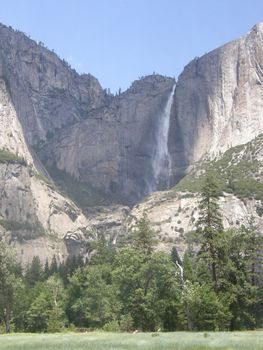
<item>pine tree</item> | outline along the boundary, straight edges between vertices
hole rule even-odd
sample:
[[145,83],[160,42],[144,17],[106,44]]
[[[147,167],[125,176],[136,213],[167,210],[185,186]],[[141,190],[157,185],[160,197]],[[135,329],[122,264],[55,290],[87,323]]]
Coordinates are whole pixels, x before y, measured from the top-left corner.
[[182,261],[177,250],[175,246],[172,249],[171,254],[171,258],[175,265],[176,264],[182,265]]
[[155,231],[151,229],[149,221],[145,213],[144,213],[143,217],[139,220],[137,224],[137,228],[133,235],[134,243],[134,247],[138,249],[146,255],[150,255],[153,251],[156,244],[155,235],[156,235]]
[[54,254],[51,262],[49,272],[51,277],[54,274],[58,273],[58,267],[57,260],[55,255]]
[[16,272],[16,266],[15,253],[9,245],[4,242],[0,240],[0,318],[4,321],[6,333],[10,333],[10,323],[13,310],[14,309],[18,292],[22,287],[22,283],[21,279],[17,277]]
[[223,292],[229,294],[231,302],[229,307],[232,314],[230,329],[255,328],[257,320],[261,318],[257,311],[262,310],[262,304],[260,300],[260,289],[258,284],[260,272],[260,257],[258,254],[262,248],[261,247],[261,239],[252,228],[241,227],[239,230],[234,229],[227,231],[228,251],[228,260],[226,265],[225,263],[225,286]]
[[31,264],[27,270],[26,273],[25,277],[27,282],[30,287],[33,287],[35,284],[43,279],[43,273],[41,264],[40,259],[38,256],[34,256],[32,260]]
[[46,279],[50,276],[49,265],[48,258],[46,258],[44,269],[44,278]]
[[206,178],[202,189],[200,205],[199,206],[200,213],[199,214],[199,219],[197,223],[197,231],[199,236],[200,250],[199,254],[207,262],[211,275],[215,292],[218,293],[219,285],[218,266],[224,257],[224,253],[222,243],[220,236],[223,231],[223,227],[222,216],[218,202],[220,192],[219,191],[219,187],[216,179],[213,174],[208,174]]

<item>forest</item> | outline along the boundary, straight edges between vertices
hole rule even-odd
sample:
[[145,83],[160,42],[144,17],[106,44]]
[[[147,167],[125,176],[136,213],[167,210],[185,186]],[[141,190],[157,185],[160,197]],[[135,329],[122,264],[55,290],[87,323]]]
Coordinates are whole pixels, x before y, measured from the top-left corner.
[[242,227],[225,230],[218,201],[221,194],[215,177],[210,173],[204,182],[199,207],[199,219],[196,224],[196,230],[189,235],[187,252],[180,258],[175,245],[170,253],[158,251],[156,234],[151,228],[146,214],[138,221],[136,229],[131,232],[125,241],[116,245],[109,245],[102,236],[96,241],[92,242],[94,253],[88,261],[84,262],[81,257],[72,257],[59,264],[55,257],[42,267],[39,257],[34,257],[31,263],[24,269],[17,263],[15,252],[6,242],[0,240],[0,333],[8,332],[56,332],[68,330],[87,330],[102,329],[106,331],[129,332],[136,330],[145,332],[186,330],[191,331],[213,331],[255,329],[263,326],[262,260],[262,238],[254,227],[252,217],[249,227]]

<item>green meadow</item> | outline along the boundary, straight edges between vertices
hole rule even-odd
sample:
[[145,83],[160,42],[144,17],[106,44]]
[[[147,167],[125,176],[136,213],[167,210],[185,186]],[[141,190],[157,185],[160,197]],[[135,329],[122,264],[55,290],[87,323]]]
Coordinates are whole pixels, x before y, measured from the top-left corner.
[[132,350],[136,349],[147,350],[208,350],[212,349],[229,350],[256,350],[263,349],[263,331],[247,331],[245,332],[203,332],[195,333],[185,332],[163,333],[139,333],[135,334],[125,333],[113,333],[93,332],[84,334],[80,333],[52,334],[22,334],[0,335],[0,350],[81,350]]

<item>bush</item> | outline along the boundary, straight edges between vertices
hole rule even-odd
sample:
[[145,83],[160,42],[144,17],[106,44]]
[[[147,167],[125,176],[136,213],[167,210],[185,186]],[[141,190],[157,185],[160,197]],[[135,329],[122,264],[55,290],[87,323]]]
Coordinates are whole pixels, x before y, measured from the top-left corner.
[[112,320],[114,321],[110,321],[103,326],[103,330],[107,332],[120,332],[121,330],[119,324],[116,320]]
[[27,165],[25,159],[11,152],[6,150],[0,149],[0,163],[4,163],[19,164],[26,166]]
[[129,314],[125,314],[127,315],[122,315],[120,321],[120,326],[119,326],[121,331],[125,332],[129,332],[133,330],[134,326],[133,328],[133,319],[131,315]]

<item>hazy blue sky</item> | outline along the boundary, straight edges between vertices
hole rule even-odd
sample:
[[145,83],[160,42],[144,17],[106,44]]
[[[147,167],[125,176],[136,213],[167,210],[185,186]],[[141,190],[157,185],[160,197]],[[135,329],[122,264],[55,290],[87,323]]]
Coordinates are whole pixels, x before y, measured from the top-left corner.
[[65,58],[78,72],[89,72],[98,78],[104,88],[109,87],[115,92],[120,86],[124,90],[139,76],[150,74],[154,71],[166,75],[177,77],[187,63],[192,59],[248,32],[254,24],[263,20],[263,0],[74,0],[0,0],[0,22],[29,34],[33,39],[44,42],[47,47],[56,51],[60,57]]

